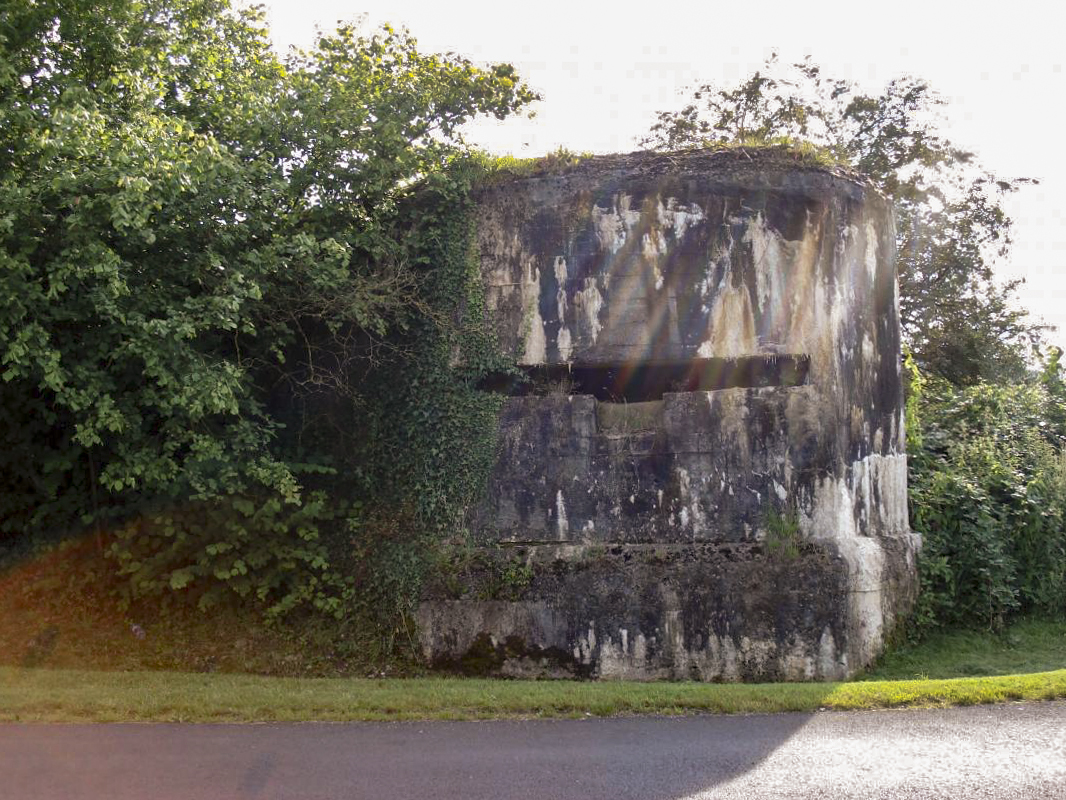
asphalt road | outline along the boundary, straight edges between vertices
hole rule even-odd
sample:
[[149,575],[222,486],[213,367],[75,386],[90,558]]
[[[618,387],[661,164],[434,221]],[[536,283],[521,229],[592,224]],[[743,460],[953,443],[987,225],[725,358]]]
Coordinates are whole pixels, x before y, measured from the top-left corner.
[[649,718],[481,722],[219,725],[147,724],[109,725],[0,725],[0,798],[163,800],[370,798],[377,800],[452,798],[465,800],[556,799],[855,798],[1066,798],[1066,701],[939,710],[765,715],[730,717]]

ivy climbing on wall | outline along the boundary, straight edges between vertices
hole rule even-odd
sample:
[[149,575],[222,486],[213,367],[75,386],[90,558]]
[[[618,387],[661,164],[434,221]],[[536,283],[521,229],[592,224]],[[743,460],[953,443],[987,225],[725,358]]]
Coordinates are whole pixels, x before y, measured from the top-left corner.
[[454,162],[450,169],[427,180],[402,218],[408,230],[407,247],[420,278],[419,291],[426,313],[415,319],[396,344],[399,355],[390,367],[376,370],[366,387],[365,446],[357,458],[367,472],[363,514],[349,520],[356,543],[352,565],[360,606],[387,637],[412,631],[410,620],[427,570],[441,564],[441,552],[466,542],[465,516],[483,493],[495,458],[498,418],[504,396],[477,388],[483,376],[516,371],[513,362],[499,351],[491,321],[486,312],[477,250],[472,187],[485,170],[482,160],[468,158]]

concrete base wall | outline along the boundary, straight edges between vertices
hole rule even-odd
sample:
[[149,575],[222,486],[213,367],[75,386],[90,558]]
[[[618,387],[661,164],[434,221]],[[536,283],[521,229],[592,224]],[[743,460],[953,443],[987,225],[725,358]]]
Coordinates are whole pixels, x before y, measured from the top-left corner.
[[846,559],[829,547],[805,546],[795,558],[770,557],[760,545],[615,545],[603,552],[594,546],[535,546],[518,554],[536,565],[536,576],[522,600],[427,600],[417,614],[426,654],[433,666],[475,674],[535,677],[576,677],[721,681],[838,680],[850,676],[876,654],[885,627],[893,622],[892,610],[905,600],[894,577],[913,570],[913,546],[902,540],[883,558],[884,579],[856,590]]

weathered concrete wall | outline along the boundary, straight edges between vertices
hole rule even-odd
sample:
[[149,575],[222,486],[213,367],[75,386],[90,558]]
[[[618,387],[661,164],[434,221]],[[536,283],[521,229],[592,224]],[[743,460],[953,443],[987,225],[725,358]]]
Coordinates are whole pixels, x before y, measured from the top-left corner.
[[[650,363],[722,371],[735,358],[753,366],[739,384],[710,391],[665,391],[642,402],[612,402],[564,385],[509,399],[501,419],[500,453],[485,500],[469,517],[486,569],[458,599],[430,593],[419,610],[423,644],[430,661],[504,673],[715,679],[831,679],[849,675],[876,656],[888,628],[914,597],[916,537],[908,531],[894,236],[890,207],[872,188],[849,176],[767,155],[696,153],[595,158],[564,172],[519,180],[487,190],[479,198],[478,237],[486,294],[502,347],[522,365],[571,364],[577,369],[611,369],[610,379],[624,385]],[[776,385],[775,360],[787,358],[805,367],[799,385]],[[485,584],[500,588],[499,570],[512,577],[504,598],[492,597]],[[631,396],[642,387],[618,385],[617,396]],[[711,377],[685,385],[719,385]]]

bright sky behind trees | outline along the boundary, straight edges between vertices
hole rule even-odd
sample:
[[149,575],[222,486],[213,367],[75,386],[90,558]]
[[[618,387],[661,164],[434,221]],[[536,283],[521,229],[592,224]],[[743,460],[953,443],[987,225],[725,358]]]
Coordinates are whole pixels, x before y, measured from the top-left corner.
[[944,130],[956,143],[974,151],[984,165],[1001,176],[1038,178],[1041,185],[1024,188],[1006,204],[1015,221],[1013,256],[1002,266],[1002,277],[1026,277],[1018,296],[1024,307],[1060,329],[1049,338],[1066,347],[1066,146],[1062,141],[1066,87],[1066,59],[1060,38],[1066,26],[1066,5],[1028,0],[1009,3],[937,3],[930,0],[903,0],[881,5],[847,2],[675,3],[477,2],[407,2],[399,0],[266,0],[273,38],[279,48],[309,43],[316,26],[331,30],[337,21],[365,17],[368,27],[386,23],[409,27],[424,51],[454,51],[478,62],[509,61],[544,99],[535,105],[536,117],[482,123],[470,128],[469,140],[493,152],[535,157],[562,146],[575,151],[620,152],[633,151],[660,111],[680,108],[684,90],[698,83],[732,84],[754,71],[774,51],[787,63],[810,55],[828,76],[852,79],[871,92],[902,73],[925,78],[948,102]]

